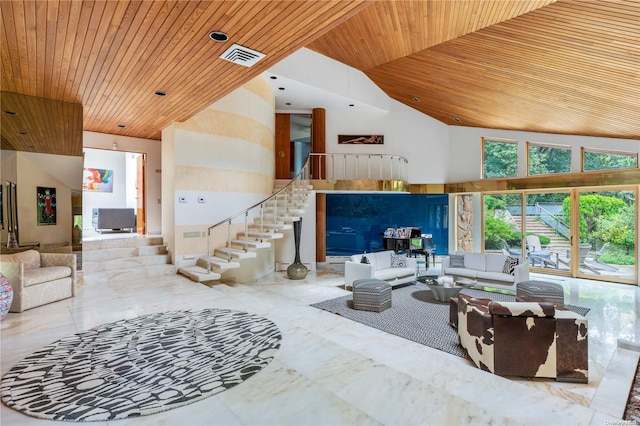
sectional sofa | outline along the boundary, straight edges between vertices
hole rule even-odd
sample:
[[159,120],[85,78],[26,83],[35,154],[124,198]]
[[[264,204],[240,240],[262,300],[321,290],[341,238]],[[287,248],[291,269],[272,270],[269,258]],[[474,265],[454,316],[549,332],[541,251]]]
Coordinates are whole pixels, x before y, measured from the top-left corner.
[[[352,255],[349,260],[345,262],[345,288],[352,287],[353,281],[365,278],[376,278],[388,282],[392,287],[413,282],[416,280],[417,264],[416,259],[403,255],[398,255],[392,250],[378,252]],[[363,263],[362,259],[364,255],[367,259],[368,263]]]
[[[511,290],[515,292],[516,288],[516,283],[529,280],[529,266],[528,262],[518,258],[502,254],[490,253],[478,253],[458,252],[442,258],[442,274],[474,280],[481,284],[485,284],[490,287],[502,288]],[[518,264],[515,263],[517,258]]]

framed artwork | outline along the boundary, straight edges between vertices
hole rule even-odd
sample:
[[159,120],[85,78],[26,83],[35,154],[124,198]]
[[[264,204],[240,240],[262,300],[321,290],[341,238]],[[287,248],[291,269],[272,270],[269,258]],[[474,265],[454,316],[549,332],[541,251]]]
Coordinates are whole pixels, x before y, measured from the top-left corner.
[[91,192],[106,192],[110,193],[113,192],[113,170],[107,169],[85,168],[83,178],[83,190]]
[[384,144],[384,135],[338,135],[338,143],[341,144]]
[[37,187],[37,226],[56,225],[56,188],[42,187]]

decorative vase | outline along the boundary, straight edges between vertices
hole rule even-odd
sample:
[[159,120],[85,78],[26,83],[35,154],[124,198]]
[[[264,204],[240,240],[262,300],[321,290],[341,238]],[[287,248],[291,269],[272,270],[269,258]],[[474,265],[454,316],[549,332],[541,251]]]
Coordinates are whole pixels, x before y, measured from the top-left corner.
[[300,238],[302,223],[302,219],[301,219],[293,224],[295,248],[295,258],[293,263],[287,267],[287,275],[289,279],[302,279],[306,278],[308,271],[307,267],[301,262],[300,257]]
[[13,296],[13,290],[7,278],[0,272],[0,320],[5,318],[10,308],[12,302]]
[[72,229],[72,244],[75,245],[79,245],[82,241],[82,229],[76,223]]

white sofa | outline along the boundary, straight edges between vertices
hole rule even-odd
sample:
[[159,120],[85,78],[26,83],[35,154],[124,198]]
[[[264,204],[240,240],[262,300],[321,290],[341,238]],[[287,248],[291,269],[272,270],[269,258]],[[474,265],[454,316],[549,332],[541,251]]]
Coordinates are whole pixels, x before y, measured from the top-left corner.
[[[345,289],[352,286],[354,281],[358,279],[369,278],[374,278],[386,281],[393,286],[414,282],[416,278],[417,265],[416,258],[406,257],[406,265],[403,267],[392,267],[392,261],[391,256],[395,252],[392,250],[378,252],[352,255],[349,260],[345,262]],[[362,256],[366,256],[370,263],[361,263]]]
[[503,273],[505,262],[509,256],[503,254],[458,252],[454,254],[464,256],[464,267],[452,267],[449,256],[442,258],[442,271],[444,275],[448,275],[472,279],[489,287],[503,288],[516,291],[516,283],[529,280],[529,264],[525,261],[515,266],[513,274]]

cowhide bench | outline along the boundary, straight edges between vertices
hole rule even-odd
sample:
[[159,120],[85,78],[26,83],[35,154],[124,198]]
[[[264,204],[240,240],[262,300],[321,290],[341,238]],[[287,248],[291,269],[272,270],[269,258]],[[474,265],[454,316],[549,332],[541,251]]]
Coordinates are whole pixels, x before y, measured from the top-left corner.
[[392,306],[391,285],[383,280],[368,278],[355,280],[353,283],[353,309],[379,312],[383,311]]
[[563,288],[560,284],[539,280],[530,280],[516,283],[516,300],[523,302],[547,302],[562,306],[564,305],[564,292]]

